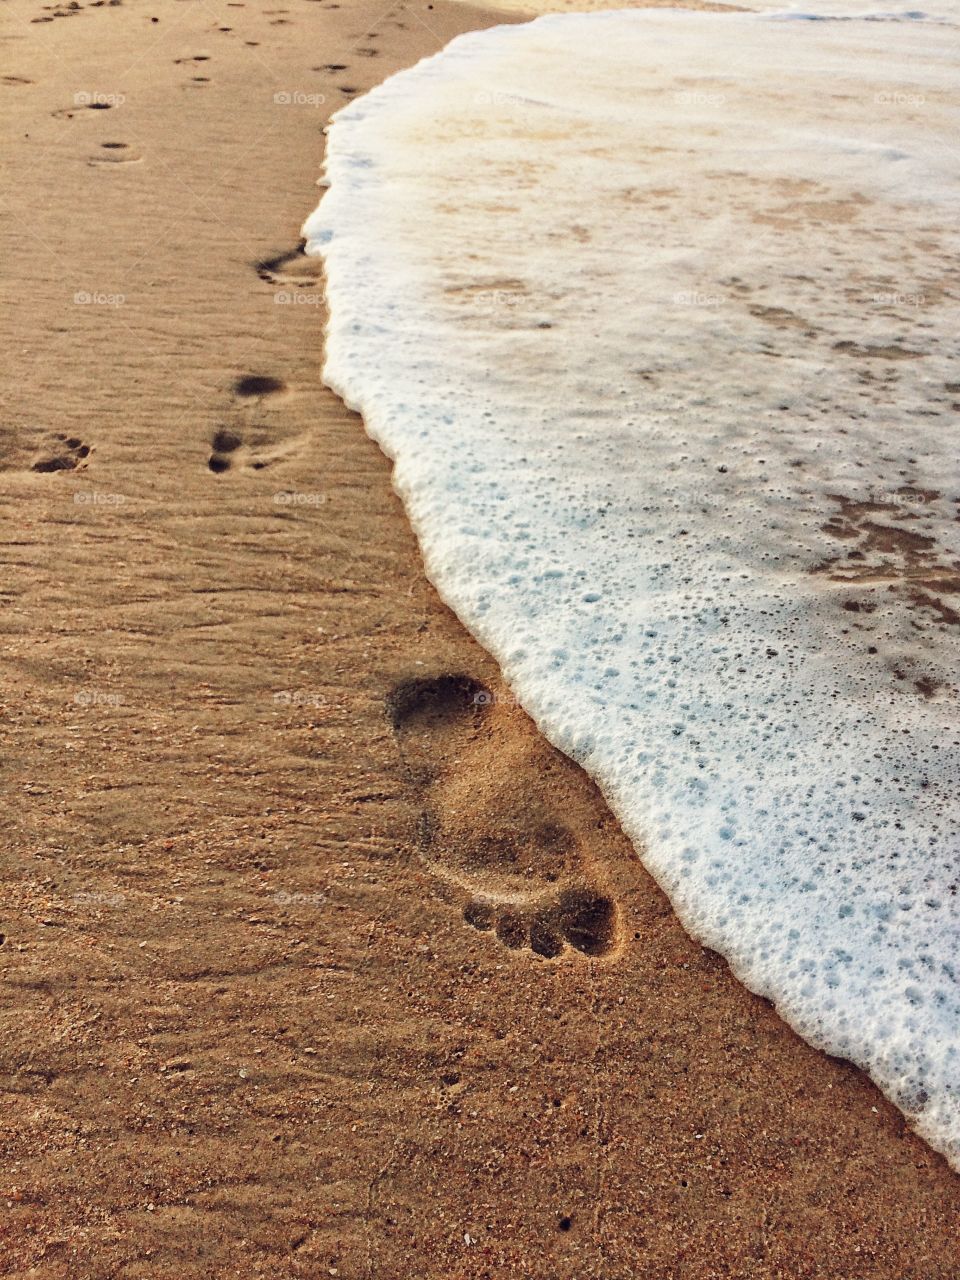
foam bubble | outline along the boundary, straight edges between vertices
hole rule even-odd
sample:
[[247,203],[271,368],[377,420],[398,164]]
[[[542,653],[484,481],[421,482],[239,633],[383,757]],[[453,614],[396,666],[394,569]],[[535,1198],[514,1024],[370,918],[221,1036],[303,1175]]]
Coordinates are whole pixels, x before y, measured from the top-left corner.
[[639,11],[557,16],[468,35],[339,112],[328,135],[327,192],[304,232],[326,262],[330,309],[325,376],[395,461],[395,477],[438,590],[491,652],[543,732],[594,776],[686,925],[814,1044],[860,1063],[933,1144],[960,1166],[959,993],[956,952],[960,908],[958,653],[960,630],[960,477],[956,448],[957,213],[955,52],[930,22],[787,22],[750,14]]

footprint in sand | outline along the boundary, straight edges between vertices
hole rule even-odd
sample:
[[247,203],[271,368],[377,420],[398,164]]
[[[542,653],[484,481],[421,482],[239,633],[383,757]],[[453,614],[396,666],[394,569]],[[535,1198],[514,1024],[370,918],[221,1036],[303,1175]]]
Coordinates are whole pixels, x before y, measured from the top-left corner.
[[301,240],[296,248],[255,262],[254,267],[260,279],[273,284],[291,287],[318,287],[322,279],[323,269],[322,260],[316,257],[309,257],[304,253],[305,241]]
[[426,866],[462,897],[464,922],[478,930],[493,932],[504,946],[552,959],[570,949],[595,958],[617,950],[621,934],[618,908],[589,859],[586,827],[578,829],[582,783],[577,767],[542,741],[519,709],[499,701],[479,682],[464,674],[406,680],[395,688],[388,699],[388,711],[405,768],[423,803],[419,827],[419,851]]
[[243,446],[243,439],[241,435],[226,428],[221,428],[215,432],[211,439],[211,445],[212,451],[208,461],[208,468],[215,473],[220,474],[230,469],[234,464],[236,460],[234,456]]
[[[237,418],[243,420],[241,425],[219,427],[210,438],[211,453],[208,459],[208,469],[218,475],[231,470],[261,470],[299,451],[304,441],[304,436],[290,437],[278,443],[275,431],[262,426],[249,423],[247,417],[238,407]],[[263,406],[264,402],[284,395],[287,391],[286,385],[281,379],[266,374],[246,374],[235,379],[232,390],[237,399],[253,409]]]
[[207,462],[209,470],[218,475],[231,470],[260,471],[299,453],[306,442],[306,436],[300,435],[277,442],[272,432],[262,429],[243,431],[220,427],[211,438],[211,452]]
[[70,437],[57,433],[47,438],[41,446],[30,468],[33,472],[48,473],[78,469],[85,465],[85,461],[91,452],[91,447],[77,437]]
[[[211,61],[209,54],[185,55],[174,60],[174,65],[197,69],[201,64]],[[180,87],[187,88],[194,88],[211,83],[211,77],[198,74],[193,76]]]
[[98,166],[138,163],[142,160],[141,154],[133,149],[126,142],[108,141],[100,144],[100,150],[88,159],[88,165]]
[[104,100],[97,100],[90,102],[79,102],[70,107],[58,108],[51,113],[53,118],[62,119],[72,119],[81,115],[85,111],[101,111],[113,109],[114,104]]

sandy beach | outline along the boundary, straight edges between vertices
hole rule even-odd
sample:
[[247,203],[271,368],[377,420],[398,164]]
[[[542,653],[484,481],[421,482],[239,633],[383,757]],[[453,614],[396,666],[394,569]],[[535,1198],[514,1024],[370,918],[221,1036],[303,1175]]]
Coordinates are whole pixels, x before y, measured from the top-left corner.
[[[324,314],[320,266],[298,252],[299,228],[316,201],[326,118],[349,99],[467,30],[506,20],[503,14],[449,3],[175,3],[9,0],[3,11],[5,353],[1,431],[4,763],[8,836],[3,840],[0,1273],[16,1278],[271,1277],[705,1280],[709,1277],[947,1280],[960,1274],[960,1181],[856,1068],[812,1050],[683,930],[586,775],[547,744],[426,578],[384,456],[319,378]],[[535,924],[484,910],[477,884],[543,890]]]

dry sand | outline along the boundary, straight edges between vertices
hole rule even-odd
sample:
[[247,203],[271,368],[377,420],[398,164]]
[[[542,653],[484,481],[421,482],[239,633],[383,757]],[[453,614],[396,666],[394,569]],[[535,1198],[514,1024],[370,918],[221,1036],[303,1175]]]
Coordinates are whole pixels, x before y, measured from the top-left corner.
[[[319,379],[322,313],[315,267],[291,255],[321,161],[323,119],[349,96],[493,15],[447,4],[131,2],[52,7],[14,0],[3,5],[4,160],[11,179],[1,225],[9,277],[2,344],[12,368],[1,416],[4,760],[8,833],[3,843],[0,1273],[10,1277],[98,1277],[593,1278],[810,1277],[934,1280],[958,1275],[960,1183],[855,1068],[812,1051],[682,930],[588,780],[547,745],[498,683],[497,671],[426,582],[384,458]],[[533,926],[506,907],[490,912],[476,892],[543,894]]]

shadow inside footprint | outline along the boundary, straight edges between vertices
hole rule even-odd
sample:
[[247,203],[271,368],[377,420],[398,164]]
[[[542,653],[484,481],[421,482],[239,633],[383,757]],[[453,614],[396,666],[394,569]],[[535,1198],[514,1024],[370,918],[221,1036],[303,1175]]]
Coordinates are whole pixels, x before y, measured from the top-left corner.
[[242,443],[241,437],[236,433],[226,428],[222,428],[215,432],[211,442],[214,451],[225,453],[231,452],[237,449]]
[[545,958],[554,958],[560,955],[567,945],[587,956],[603,956],[615,949],[617,938],[617,913],[615,904],[609,897],[584,887],[572,887],[562,891],[557,900],[544,903],[530,915],[513,907],[498,911],[494,902],[471,900],[465,905],[463,913],[466,922],[479,931],[494,930],[499,940],[512,949],[519,949],[528,945],[534,953]]
[[612,901],[605,896],[587,889],[573,888],[561,893],[556,917],[560,933],[571,946],[585,954],[596,956],[606,954],[615,946],[616,928],[616,910]]
[[611,954],[619,944],[619,914],[615,901],[599,888],[590,864],[589,821],[579,818],[584,835],[577,834],[578,815],[569,803],[577,767],[546,744],[511,698],[502,703],[479,681],[466,674],[454,673],[402,680],[387,697],[387,711],[408,778],[422,793],[423,806],[418,825],[419,854],[432,872],[463,896],[463,921],[478,931],[491,933],[510,951],[527,950],[544,959],[555,959],[569,949],[593,958]]
[[490,705],[493,696],[480,682],[466,675],[443,675],[438,677],[409,679],[395,686],[387,698],[387,707],[394,729],[410,728],[418,721],[433,725],[445,723],[475,708]]
[[216,474],[221,474],[231,467],[233,459],[229,456],[241,447],[242,440],[239,434],[226,428],[220,428],[214,434],[211,440],[212,452],[208,461],[208,468]]
[[238,397],[245,398],[262,397],[277,394],[286,390],[286,385],[282,380],[271,375],[250,374],[242,376],[236,379],[233,385],[234,392]]

